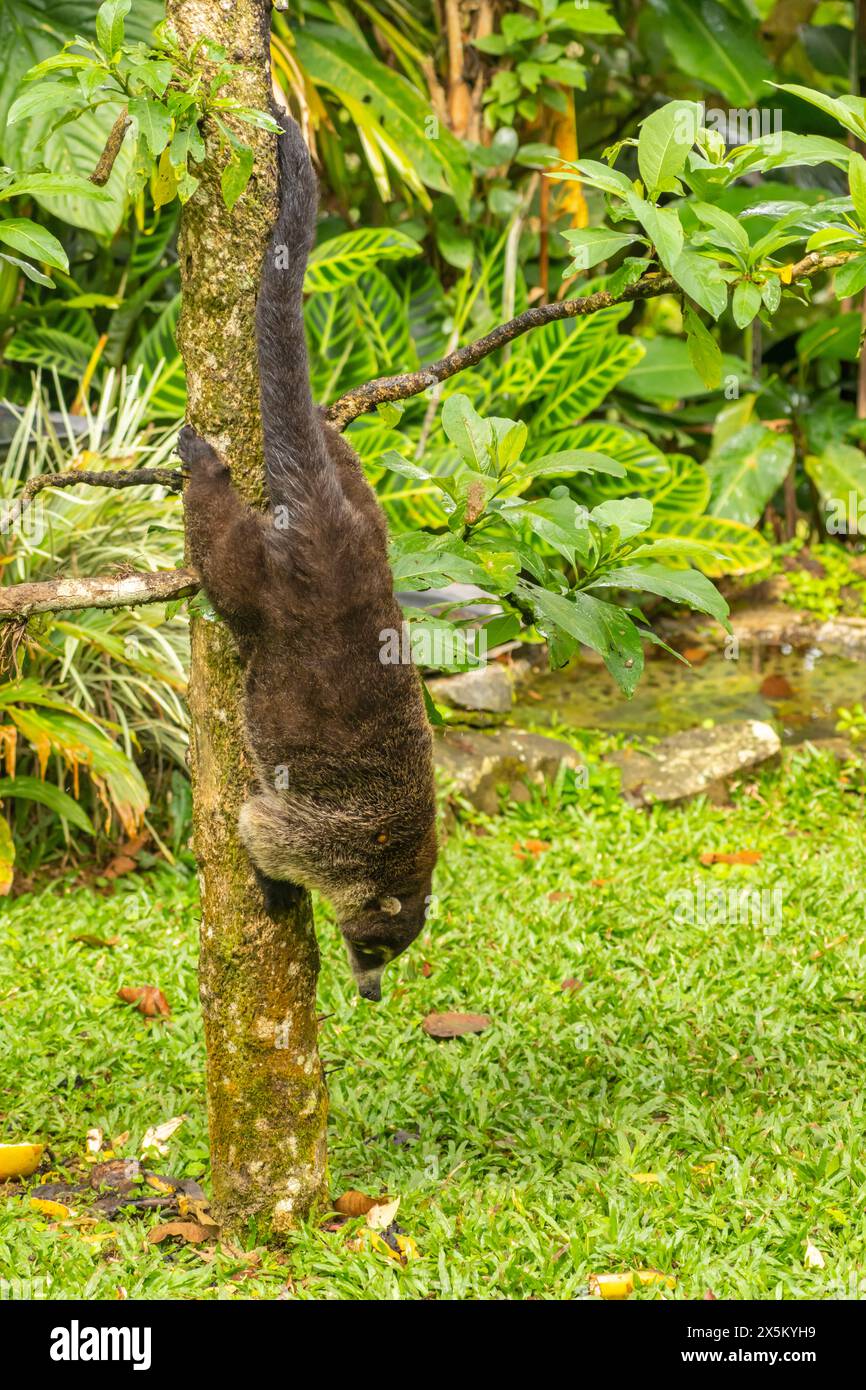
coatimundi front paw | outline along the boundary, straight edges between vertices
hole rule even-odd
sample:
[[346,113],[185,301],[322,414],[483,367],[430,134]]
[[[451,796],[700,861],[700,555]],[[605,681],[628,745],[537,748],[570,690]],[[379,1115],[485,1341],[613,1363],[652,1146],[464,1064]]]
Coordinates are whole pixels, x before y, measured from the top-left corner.
[[210,443],[196,432],[189,424],[185,424],[179,433],[176,448],[178,454],[185,466],[184,471],[191,474],[198,472],[210,477],[218,477],[229,474],[228,467]]

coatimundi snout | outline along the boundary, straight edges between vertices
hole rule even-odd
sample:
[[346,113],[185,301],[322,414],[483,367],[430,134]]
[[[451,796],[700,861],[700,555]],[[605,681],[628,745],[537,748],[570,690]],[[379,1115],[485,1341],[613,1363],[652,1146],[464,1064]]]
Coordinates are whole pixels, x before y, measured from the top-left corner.
[[412,664],[386,664],[379,658],[386,631],[400,631],[402,621],[387,560],[385,519],[352,449],[324,420],[312,402],[302,312],[302,284],[316,224],[317,185],[307,151],[296,124],[283,115],[286,132],[279,137],[280,208],[263,267],[256,319],[265,458],[270,506],[266,512],[252,511],[233,490],[228,469],[210,444],[185,425],[177,445],[189,477],[184,496],[190,553],[211,602],[232,631],[246,668],[245,733],[258,787],[240,811],[239,834],[262,880],[269,912],[286,906],[300,887],[317,889],[333,902],[361,996],[379,1000],[383,967],[408,947],[423,926],[436,854],[431,738],[418,676]]

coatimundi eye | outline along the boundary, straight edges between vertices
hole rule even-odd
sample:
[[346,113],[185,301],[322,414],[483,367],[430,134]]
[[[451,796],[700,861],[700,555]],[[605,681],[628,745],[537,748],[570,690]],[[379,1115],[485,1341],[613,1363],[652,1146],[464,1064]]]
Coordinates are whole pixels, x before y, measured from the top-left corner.
[[376,842],[380,844],[385,844],[389,842],[390,836],[388,832],[382,831],[376,835]]
[[387,915],[397,915],[401,910],[401,903],[399,899],[395,897],[384,897],[379,902],[379,909]]

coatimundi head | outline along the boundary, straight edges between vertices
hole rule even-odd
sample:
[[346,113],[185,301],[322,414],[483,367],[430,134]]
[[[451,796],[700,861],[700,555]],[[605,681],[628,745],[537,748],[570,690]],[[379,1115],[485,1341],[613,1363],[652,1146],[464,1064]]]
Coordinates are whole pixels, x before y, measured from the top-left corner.
[[411,871],[383,876],[380,889],[366,896],[362,903],[344,912],[336,903],[339,924],[346,943],[350,963],[361,997],[373,1001],[381,1000],[381,978],[387,964],[405,951],[418,935],[423,927],[431,897],[431,883],[436,854],[435,836],[432,830],[415,853]]

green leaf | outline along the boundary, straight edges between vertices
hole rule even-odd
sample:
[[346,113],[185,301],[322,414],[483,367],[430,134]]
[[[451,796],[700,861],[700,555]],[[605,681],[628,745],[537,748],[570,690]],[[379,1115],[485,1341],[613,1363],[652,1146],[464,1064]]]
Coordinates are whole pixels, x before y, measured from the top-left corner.
[[56,116],[57,112],[65,108],[79,104],[84,105],[84,99],[75,83],[69,80],[65,82],[38,82],[26,88],[11,105],[6,119],[8,126],[42,112],[49,112]]
[[756,525],[765,507],[782,484],[793,463],[794,443],[790,434],[780,434],[763,426],[759,421],[753,421],[731,437],[709,457],[705,467],[713,485],[709,511],[714,516],[724,517],[749,525]]
[[492,456],[494,440],[492,424],[478,414],[468,397],[457,392],[445,401],[441,414],[442,425],[448,439],[457,449],[462,459],[480,472],[491,472]]
[[736,218],[722,208],[699,201],[691,204],[691,209],[702,223],[713,228],[722,238],[721,245],[726,245],[735,250],[742,258],[747,259],[750,251],[750,243],[748,233]]
[[864,120],[864,104],[862,99],[852,99],[859,107],[859,111],[852,110],[846,103],[845,99],[834,98],[822,92],[796,84],[774,84],[780,90],[791,93],[821,110],[835,119],[846,129],[862,140],[866,138],[866,120]]
[[745,280],[741,280],[735,286],[732,298],[732,315],[738,328],[745,329],[753,320],[761,308],[762,300],[761,292],[758,286],[752,282]]
[[861,528],[858,523],[866,511],[866,456],[855,447],[840,442],[828,444],[820,454],[806,455],[805,470],[816,486],[827,513],[828,530],[835,534],[858,534]]
[[522,581],[517,588],[521,597],[531,609],[539,629],[548,638],[555,639],[558,628],[575,642],[584,644],[602,656],[609,671],[627,696],[633,693],[643,668],[643,648],[638,630],[623,609],[600,600],[589,594],[580,592],[565,597]]
[[[692,398],[707,394],[706,384],[693,367],[687,344],[679,339],[661,336],[645,341],[645,356],[632,370],[623,383],[623,388],[645,401],[666,401]],[[723,353],[722,362],[724,376],[733,376],[742,384],[749,376],[747,368],[741,360]]]
[[93,834],[94,828],[90,819],[80,805],[70,796],[56,786],[31,776],[20,776],[12,778],[0,778],[0,801],[19,798],[37,802],[49,808],[57,815],[62,817],[78,828]]
[[19,258],[0,252],[0,260],[8,264],[16,266],[31,280],[48,288],[54,288],[56,283],[28,262]]
[[841,299],[853,297],[866,287],[866,255],[862,255],[852,259],[835,271],[834,286],[837,298]]
[[63,376],[78,380],[87,368],[91,353],[91,347],[74,334],[37,323],[25,323],[19,329],[6,347],[5,356],[9,361],[22,362],[54,370]]
[[660,34],[680,71],[711,90],[720,93],[734,106],[751,106],[760,94],[764,83],[773,76],[773,69],[762,49],[755,22],[748,19],[743,11],[733,14],[716,0],[649,0],[660,19]]
[[695,312],[687,305],[684,317],[684,325],[687,336],[687,346],[691,362],[706,387],[712,391],[721,385],[723,362],[721,350],[715,339]]
[[622,540],[628,539],[646,530],[652,522],[653,510],[652,502],[646,498],[625,497],[605,501],[596,506],[590,513],[591,519],[601,525],[616,528]]
[[686,294],[715,319],[721,315],[727,305],[727,287],[717,263],[686,247],[675,262],[671,272]]
[[417,241],[406,233],[394,228],[371,228],[341,234],[316,246],[310,256],[303,286],[307,293],[322,293],[331,292],[357,279],[361,272],[385,261],[396,261],[420,255],[423,249]]
[[544,476],[569,477],[579,473],[602,473],[617,477],[626,477],[626,469],[623,463],[602,453],[586,449],[571,449],[544,455],[522,465],[518,475],[521,479],[524,475],[534,478]]
[[0,191],[0,200],[26,195],[41,196],[72,196],[110,202],[110,196],[87,179],[71,174],[58,174],[46,172],[35,172],[18,177]]
[[[631,181],[624,173],[603,163],[591,160],[583,159],[568,163],[564,167],[577,173],[582,182],[603,192],[626,199],[633,190]],[[573,174],[555,172],[548,177],[566,179],[573,179]]]
[[700,122],[700,108],[697,103],[686,101],[670,101],[654,112],[641,123],[637,151],[638,165],[641,177],[652,199],[664,192],[679,191],[678,176],[686,164],[689,153],[695,142]]
[[707,613],[716,618],[730,630],[728,619],[729,605],[710,580],[700,572],[691,569],[677,570],[653,563],[647,564],[627,564],[607,573],[599,580],[593,581],[592,588],[611,587],[652,593],[675,602],[681,602],[698,611]]
[[116,54],[124,43],[124,21],[131,8],[131,0],[106,0],[97,11],[95,24],[97,41],[105,54],[110,58]]
[[245,190],[252,172],[254,161],[254,150],[250,147],[241,145],[234,147],[231,159],[223,169],[221,175],[221,189],[224,202],[230,212]]
[[38,224],[27,218],[12,218],[0,220],[0,241],[34,259],[68,272],[68,259],[62,245],[56,237]]
[[634,215],[641,223],[654,246],[660,261],[669,272],[674,275],[674,267],[683,249],[683,230],[677,212],[671,208],[659,208],[631,192],[627,200]]
[[856,213],[861,226],[866,230],[866,160],[857,152],[851,154],[848,168],[849,186]]
[[749,574],[765,569],[771,563],[772,553],[768,544],[754,528],[726,518],[711,516],[687,517],[656,514],[647,536],[648,540],[660,544],[652,551],[644,547],[632,554],[631,559],[650,554],[666,553],[658,546],[668,546],[672,540],[679,548],[681,553],[690,553],[696,565],[704,574],[714,578],[737,574]]
[[563,235],[574,258],[572,262],[563,272],[564,278],[575,272],[588,270],[600,262],[609,259],[626,246],[633,244],[636,239],[634,234],[614,231],[607,228],[592,228],[566,230]]
[[323,87],[353,106],[357,119],[366,118],[365,130],[384,155],[405,177],[407,169],[413,173],[423,195],[425,186],[453,196],[462,215],[468,218],[472,181],[467,151],[443,123],[435,132],[436,138],[431,138],[429,99],[402,76],[375,58],[362,41],[345,29],[308,20],[293,31],[294,51],[305,74],[317,87]]
[[505,502],[500,509],[500,516],[519,533],[527,524],[533,537],[543,541],[574,566],[578,558],[586,560],[589,554],[589,515],[587,509],[569,496],[548,498],[526,503]]
[[140,135],[143,139],[152,157],[156,159],[167,145],[170,137],[172,120],[170,113],[165,105],[150,98],[136,97],[130,99],[128,105],[129,115],[137,121]]

